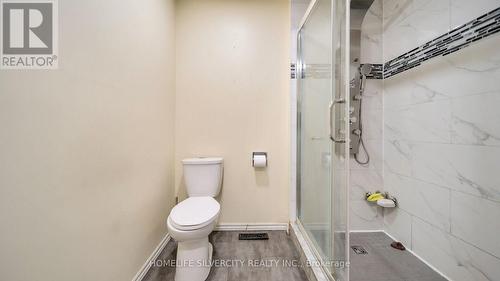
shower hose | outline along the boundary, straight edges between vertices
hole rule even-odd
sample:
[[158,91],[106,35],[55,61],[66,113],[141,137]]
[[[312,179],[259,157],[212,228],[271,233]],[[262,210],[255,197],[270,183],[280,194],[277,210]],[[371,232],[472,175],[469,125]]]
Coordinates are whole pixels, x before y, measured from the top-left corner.
[[[356,162],[361,165],[367,165],[370,161],[370,156],[364,143],[363,136],[363,131],[362,124],[363,126],[362,117],[362,110],[363,98],[361,98],[359,108],[359,125],[360,135],[359,133],[360,140],[358,144],[358,153],[355,153],[354,156]],[[365,87],[366,76],[362,73],[361,78],[360,96],[363,96]],[[364,161],[359,159],[359,153],[361,146],[366,156],[366,158]]]

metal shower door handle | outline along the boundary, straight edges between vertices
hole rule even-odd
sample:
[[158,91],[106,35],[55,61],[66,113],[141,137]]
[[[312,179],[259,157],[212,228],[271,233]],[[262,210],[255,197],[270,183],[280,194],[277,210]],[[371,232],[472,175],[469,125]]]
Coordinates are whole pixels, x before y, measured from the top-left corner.
[[345,139],[341,137],[337,137],[337,133],[336,126],[337,121],[335,117],[336,116],[335,111],[336,105],[339,104],[344,104],[346,100],[342,99],[333,99],[329,106],[329,116],[330,122],[329,126],[330,134],[329,132],[330,138],[330,139],[336,143],[345,143]]

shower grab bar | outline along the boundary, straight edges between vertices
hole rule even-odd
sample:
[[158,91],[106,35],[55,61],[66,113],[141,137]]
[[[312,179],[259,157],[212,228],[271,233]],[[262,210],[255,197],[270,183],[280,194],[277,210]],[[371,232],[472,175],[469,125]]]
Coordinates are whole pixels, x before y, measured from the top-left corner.
[[337,104],[342,104],[346,102],[345,99],[333,99],[330,104],[329,107],[329,117],[330,121],[329,130],[330,139],[336,143],[345,143],[345,139],[341,138],[337,138],[336,133],[336,128],[335,124],[336,124],[335,112],[335,108]]

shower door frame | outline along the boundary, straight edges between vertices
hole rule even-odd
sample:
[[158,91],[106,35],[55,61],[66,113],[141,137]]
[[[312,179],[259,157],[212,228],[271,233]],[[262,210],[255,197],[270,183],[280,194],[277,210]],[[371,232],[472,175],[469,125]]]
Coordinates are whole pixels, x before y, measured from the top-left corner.
[[[329,270],[323,261],[321,254],[315,246],[315,243],[311,240],[300,219],[301,197],[301,131],[301,104],[300,87],[303,71],[302,66],[301,31],[320,0],[311,0],[297,30],[296,40],[297,48],[296,76],[297,88],[297,97],[296,158],[296,215],[296,223],[299,229],[313,253],[317,261],[321,262],[321,269],[329,279],[335,280],[336,272]],[[349,281],[349,248],[350,250],[349,239],[350,228],[349,219],[349,165],[350,161],[349,136],[348,130],[349,126],[349,76],[345,75],[343,94],[346,109],[344,116],[345,127],[347,130],[344,135],[345,147],[344,151],[345,177],[345,203],[346,209],[345,250],[345,254],[346,269],[344,281]],[[334,23],[335,9],[334,5],[335,1],[345,1],[345,12],[345,40],[343,48],[345,48],[344,67],[342,71],[349,75],[350,68],[349,45],[350,47],[350,4],[351,0],[329,0],[332,2],[331,7],[331,24],[330,29],[332,33],[331,51],[331,85],[332,103],[337,98],[334,92],[335,50],[335,45],[337,36],[333,27]],[[333,214],[334,209],[331,205],[331,227],[335,222],[335,218]],[[331,152],[335,154],[335,147],[336,143],[332,138],[331,145]],[[330,167],[330,175],[332,176],[334,171],[333,158],[332,154],[332,163]],[[333,191],[334,180],[330,180],[330,187]],[[331,194],[330,203],[333,204],[333,197],[334,193],[332,190]],[[332,119],[333,115],[330,118],[330,122],[336,122]],[[334,240],[330,246],[334,247]],[[332,241],[334,237],[332,234]]]

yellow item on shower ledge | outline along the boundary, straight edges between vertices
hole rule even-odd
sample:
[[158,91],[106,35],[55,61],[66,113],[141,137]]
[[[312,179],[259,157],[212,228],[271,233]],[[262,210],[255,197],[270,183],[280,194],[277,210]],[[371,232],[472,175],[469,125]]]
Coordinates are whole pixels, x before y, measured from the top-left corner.
[[372,202],[378,201],[379,200],[385,198],[383,194],[379,193],[375,193],[371,194],[371,195],[367,197],[367,201]]

